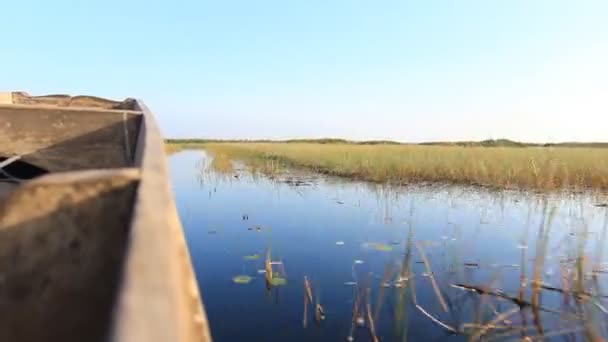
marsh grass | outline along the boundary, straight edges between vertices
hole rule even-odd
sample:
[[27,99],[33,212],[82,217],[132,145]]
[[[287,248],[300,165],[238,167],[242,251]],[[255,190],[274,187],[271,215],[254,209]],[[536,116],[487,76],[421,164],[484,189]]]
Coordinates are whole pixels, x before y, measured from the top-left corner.
[[214,170],[219,171],[222,173],[232,173],[234,172],[234,168],[232,160],[227,155],[222,153],[217,153],[214,157],[211,162],[211,166]]
[[[387,263],[383,275],[377,273],[373,281],[366,281],[366,275],[358,276],[353,264],[354,304],[349,340],[353,340],[356,326],[367,328],[372,340],[382,336],[387,327],[382,321],[393,325],[394,340],[407,341],[409,317],[415,312],[449,334],[461,335],[471,341],[492,341],[516,339],[524,341],[563,338],[568,341],[584,340],[604,341],[607,334],[606,321],[608,296],[601,287],[605,273],[596,271],[603,267],[603,245],[608,225],[608,208],[601,228],[597,233],[600,238],[593,251],[589,243],[596,238],[588,225],[586,212],[582,206],[579,210],[571,210],[560,219],[570,223],[570,230],[554,229],[555,221],[559,219],[559,210],[544,198],[530,206],[520,242],[521,256],[520,273],[511,273],[520,279],[519,284],[508,285],[506,269],[480,262],[466,272],[464,267],[458,267],[472,250],[468,249],[457,252],[464,254],[457,257],[451,251],[448,259],[442,258],[447,248],[430,245],[426,251],[424,242],[414,239],[412,224],[413,204],[408,222],[408,232],[402,261],[396,264],[394,259]],[[434,296],[418,299],[415,289],[420,286],[431,288]],[[411,266],[414,254],[425,267],[415,273]],[[548,271],[558,265],[561,276],[554,278]],[[369,292],[371,287],[375,288],[377,295],[374,302]],[[532,217],[540,214],[538,225],[533,224]],[[528,245],[532,248],[532,258],[527,258]],[[361,324],[355,324],[360,317],[366,318]]]
[[[365,340],[381,339],[390,323],[397,340],[407,341],[410,317],[420,316],[430,321],[439,329],[468,338],[472,341],[518,339],[526,341],[560,337],[573,341],[582,339],[600,341],[607,336],[606,321],[608,296],[601,287],[605,281],[604,245],[608,230],[608,207],[601,230],[595,232],[588,225],[586,207],[574,205],[561,212],[547,202],[549,196],[541,195],[527,206],[527,218],[522,236],[517,238],[520,264],[508,267],[519,268],[520,272],[509,272],[499,265],[493,265],[487,260],[474,258],[474,249],[459,242],[450,245],[444,240],[431,244],[414,238],[414,201],[410,202],[410,212],[406,224],[408,228],[404,252],[394,247],[402,256],[387,254],[391,258],[382,277],[372,279],[370,272],[357,277],[355,269],[359,263],[353,262],[353,309],[349,341],[357,334],[365,334]],[[232,144],[221,144],[221,148],[209,147],[218,163],[213,168],[236,172],[231,168],[235,159],[245,161],[251,168],[259,170],[279,170],[293,162],[285,162],[272,151],[265,152],[251,143],[243,147]],[[268,290],[277,286],[276,279],[286,279],[282,262],[273,262],[268,248],[265,265]],[[312,283],[304,278],[304,315],[303,326],[307,326],[308,304],[313,305]],[[479,209],[479,228],[490,229],[493,219],[492,212],[487,210],[497,203]],[[449,211],[446,222],[453,227],[455,240],[461,241],[461,232],[457,223],[450,223]],[[364,245],[378,251],[391,252],[393,248],[376,248],[380,243],[368,243]],[[518,277],[520,282],[509,286],[505,278],[509,276]],[[554,278],[549,275],[549,269],[558,269],[561,276]],[[553,226],[560,219],[568,230]],[[424,264],[424,269],[414,270],[412,263]],[[317,299],[315,314],[322,312]],[[500,196],[500,209],[504,210],[504,198]],[[494,219],[506,220],[503,212]],[[371,297],[372,289],[377,289],[376,296]],[[455,202],[449,208],[459,210]],[[451,193],[450,197],[458,198],[458,194]],[[531,218],[540,216],[538,223]],[[420,292],[421,296],[416,296],[416,287]],[[431,293],[430,300],[424,293]]]
[[169,155],[185,150],[190,149],[194,149],[201,148],[204,146],[202,143],[194,142],[184,142],[170,141],[172,142],[167,142],[164,144],[165,150],[165,152]]
[[203,147],[216,155],[226,156],[246,162],[252,170],[270,174],[279,172],[286,167],[304,168],[316,172],[362,180],[400,184],[416,182],[442,182],[479,185],[500,188],[517,188],[543,190],[573,189],[578,190],[593,188],[600,189],[608,189],[608,149],[598,148],[538,147],[473,147],[451,146],[401,145],[363,145],[341,144],[287,143],[208,143]]

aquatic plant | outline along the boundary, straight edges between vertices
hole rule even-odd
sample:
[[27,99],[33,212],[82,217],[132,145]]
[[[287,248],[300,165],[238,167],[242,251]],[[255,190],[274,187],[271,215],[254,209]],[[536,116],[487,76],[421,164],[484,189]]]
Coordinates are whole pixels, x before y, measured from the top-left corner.
[[[267,250],[265,262],[265,273],[267,288],[269,289],[274,286],[283,286],[287,284],[286,274],[284,266],[282,261],[271,261],[271,251],[269,247]],[[274,272],[272,265],[277,265],[278,272]]]
[[251,254],[253,255],[248,255],[243,257],[245,261],[246,260],[250,261],[254,260],[257,260],[261,258],[262,257],[258,254]]
[[362,244],[362,247],[366,249],[370,249],[383,252],[389,252],[393,251],[393,246],[387,244],[374,242],[366,242]]
[[232,278],[233,282],[237,284],[246,284],[250,283],[253,279],[253,277],[246,275],[239,275]]
[[291,143],[287,144],[273,143],[207,143],[204,147],[215,154],[245,161],[252,170],[270,174],[279,172],[286,167],[300,167],[321,173],[379,182],[405,183],[425,181],[461,183],[503,188],[529,188],[547,190],[581,188],[608,188],[608,149],[598,148],[540,147],[482,147],[403,145],[368,145]]
[[374,245],[374,249],[378,251],[389,252],[393,250],[393,247],[389,245],[385,244],[377,243]]
[[273,286],[283,286],[287,284],[287,280],[286,279],[279,276],[278,273],[274,273],[276,274],[271,278],[270,283]]

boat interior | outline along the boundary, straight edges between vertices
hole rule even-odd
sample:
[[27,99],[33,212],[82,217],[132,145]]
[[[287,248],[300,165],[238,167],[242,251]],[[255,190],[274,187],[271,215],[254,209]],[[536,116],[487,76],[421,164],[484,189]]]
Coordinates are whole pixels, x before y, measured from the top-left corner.
[[23,93],[5,93],[0,99],[0,307],[0,341],[101,341],[107,339],[131,224],[134,199],[139,180],[141,161],[138,142],[143,113],[135,109],[133,100],[118,102],[87,96],[73,97],[61,95],[33,97]]

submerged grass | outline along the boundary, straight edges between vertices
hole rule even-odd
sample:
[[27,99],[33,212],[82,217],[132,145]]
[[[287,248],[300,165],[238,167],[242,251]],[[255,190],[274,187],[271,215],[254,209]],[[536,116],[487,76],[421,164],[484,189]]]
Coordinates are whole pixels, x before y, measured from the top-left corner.
[[573,189],[608,189],[608,149],[595,148],[541,147],[474,147],[452,146],[400,145],[379,144],[372,145],[297,143],[207,143],[203,147],[215,154],[241,160],[247,163],[252,169],[271,174],[279,171],[285,167],[299,167],[326,174],[377,182],[403,183],[418,182],[447,182],[479,185],[500,188],[518,188],[544,190]]

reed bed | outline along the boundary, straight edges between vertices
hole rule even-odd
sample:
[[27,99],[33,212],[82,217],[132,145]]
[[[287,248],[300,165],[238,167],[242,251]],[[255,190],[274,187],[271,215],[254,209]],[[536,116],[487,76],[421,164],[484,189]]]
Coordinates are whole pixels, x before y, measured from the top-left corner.
[[210,152],[246,162],[249,166],[265,173],[279,172],[286,167],[298,167],[321,173],[368,181],[400,184],[420,182],[442,182],[478,185],[499,188],[513,188],[543,190],[553,190],[570,189],[576,190],[591,189],[608,189],[608,149],[602,148],[536,147],[485,147],[402,145],[363,145],[341,144],[289,143],[207,143],[202,146]]
[[[486,284],[473,285],[470,276],[459,277],[470,283],[455,283],[448,274],[440,272],[436,274],[441,281],[434,289],[438,303],[448,302],[451,311],[459,311],[456,315],[444,316],[448,321],[440,320],[442,312],[438,312],[436,316],[419,306],[416,300],[415,283],[412,279],[410,258],[415,246],[430,281],[434,281],[435,276],[431,269],[431,263],[420,243],[413,244],[411,234],[408,238],[401,274],[407,274],[406,281],[412,292],[412,304],[427,318],[450,333],[468,335],[470,341],[514,339],[519,335],[521,340],[539,340],[567,335],[565,340],[576,340],[577,336],[592,341],[606,341],[605,317],[608,313],[604,306],[607,296],[601,289],[599,276],[603,258],[602,247],[595,251],[586,247],[589,241],[589,230],[581,211],[580,215],[570,212],[568,216],[571,222],[577,222],[570,232],[558,232],[553,229],[553,222],[557,215],[556,207],[548,209],[547,202],[542,202],[542,216],[537,230],[535,256],[532,260],[525,257],[526,248],[522,248],[520,286],[516,295],[512,289],[501,289],[501,281],[495,277]],[[608,222],[608,209],[597,245],[604,246]],[[562,269],[562,277],[552,279],[546,270],[557,265]],[[556,234],[565,234],[571,243],[555,237],[552,250],[548,248],[551,236]],[[400,285],[395,301],[401,304],[404,287]],[[551,293],[562,295],[561,306],[557,297],[549,298]],[[526,274],[526,263],[532,263],[531,274]],[[455,290],[460,290],[469,294],[461,298]],[[527,236],[531,224],[528,217],[525,234]],[[596,253],[595,263],[589,257]],[[451,257],[453,263],[461,258]],[[476,267],[475,272],[484,271]],[[521,241],[527,242],[525,235]],[[401,314],[394,317],[405,317]],[[476,298],[475,303],[470,302]]]
[[166,142],[164,146],[165,147],[165,151],[167,155],[171,155],[184,150],[201,148],[204,146],[202,143],[188,142],[190,143],[182,142]]
[[[409,216],[405,221],[407,233],[395,248],[382,248],[383,243],[367,242],[361,245],[377,253],[390,253],[383,273],[375,264],[375,269],[364,268],[370,263],[362,260],[352,260],[352,281],[343,284],[353,288],[352,313],[345,322],[351,326],[346,340],[407,340],[412,331],[419,332],[421,319],[427,320],[442,333],[459,336],[472,341],[493,341],[518,339],[524,341],[563,338],[568,341],[585,340],[604,341],[607,335],[608,295],[603,287],[608,273],[608,264],[603,256],[608,234],[608,208],[603,205],[595,205],[605,211],[601,227],[590,226],[593,221],[583,203],[562,208],[543,195],[526,205],[527,219],[522,221],[523,231],[510,242],[520,244],[510,247],[520,249],[514,256],[520,264],[494,264],[492,258],[476,254],[467,239],[462,239],[456,223],[447,216],[447,225],[454,227],[454,239],[448,244],[447,235],[440,240],[421,240],[425,235],[415,236],[415,201],[410,201]],[[223,170],[230,178],[243,177],[236,173],[240,165],[233,165],[231,158],[242,160],[254,168],[279,172],[285,164],[271,152],[251,152],[247,149],[259,144],[237,144],[219,144],[208,147],[215,155],[211,166],[215,170]],[[303,328],[308,326],[310,311],[314,312],[315,322],[321,326],[325,312],[319,301],[319,287],[306,276],[303,284],[297,281],[298,291],[302,288],[304,305]],[[268,248],[265,264],[267,290],[288,283],[276,280],[287,278],[281,261],[272,261]],[[487,208],[495,207],[495,203],[479,209],[479,227],[489,232],[494,228]],[[336,308],[328,301],[328,317],[335,319]],[[450,210],[459,210],[457,203],[451,203]],[[520,281],[513,283],[507,277],[514,277]],[[256,253],[246,259],[261,258]],[[509,239],[505,239],[504,248],[508,248]],[[242,219],[248,221],[248,215],[243,214]],[[269,153],[258,156],[253,153]],[[313,303],[313,292],[317,298]],[[225,148],[236,149],[226,152]],[[558,270],[554,276],[552,270]]]

